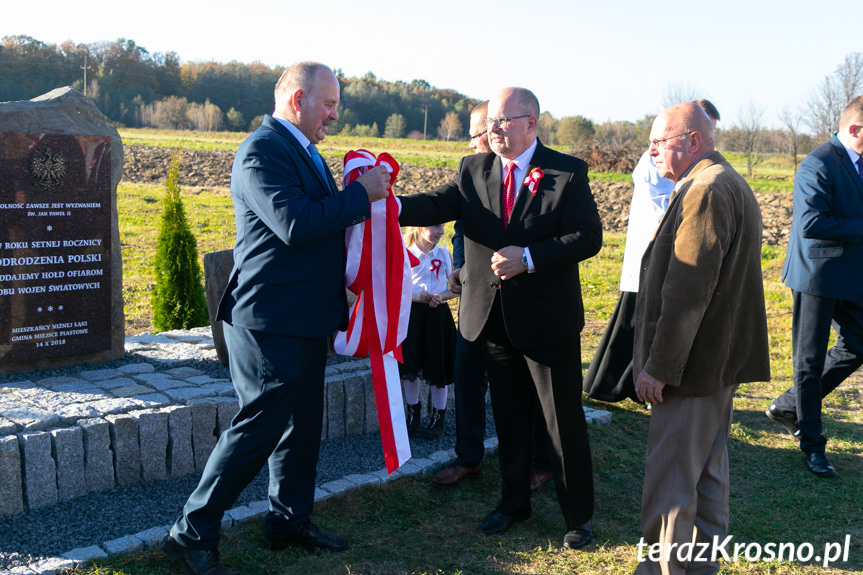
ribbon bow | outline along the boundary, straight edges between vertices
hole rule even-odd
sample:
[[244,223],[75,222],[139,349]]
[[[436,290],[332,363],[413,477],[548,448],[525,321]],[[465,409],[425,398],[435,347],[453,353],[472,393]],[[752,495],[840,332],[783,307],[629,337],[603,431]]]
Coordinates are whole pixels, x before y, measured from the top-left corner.
[[528,176],[524,179],[524,185],[528,186],[529,191],[535,196],[540,181],[544,175],[543,171],[539,168],[535,168],[530,171]]
[[398,219],[399,206],[391,190],[399,171],[399,165],[391,155],[384,153],[377,156],[366,150],[355,150],[345,154],[343,183],[345,187],[371,168],[384,165],[390,174],[389,197],[371,204],[371,218],[346,229],[347,260],[345,276],[347,288],[358,296],[351,309],[348,329],[336,335],[334,346],[337,353],[362,358],[369,357],[382,444],[387,472],[392,473],[411,457],[405,418],[398,366],[401,356],[400,344],[406,337],[411,303],[411,267],[419,262],[404,246]]

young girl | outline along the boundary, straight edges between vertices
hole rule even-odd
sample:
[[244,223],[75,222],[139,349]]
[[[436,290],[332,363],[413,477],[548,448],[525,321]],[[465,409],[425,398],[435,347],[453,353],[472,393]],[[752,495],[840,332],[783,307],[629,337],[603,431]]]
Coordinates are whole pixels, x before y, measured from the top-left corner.
[[449,252],[438,244],[444,233],[443,225],[426,227],[406,227],[404,232],[405,246],[419,259],[420,264],[412,268],[412,302],[407,336],[402,344],[403,363],[399,365],[407,406],[406,416],[409,436],[414,437],[420,428],[421,412],[419,401],[419,379],[423,379],[430,385],[432,408],[427,426],[420,431],[421,436],[431,439],[441,438],[444,430],[447,396],[446,386],[453,382],[455,347],[455,325],[448,305],[443,303],[455,296],[448,288],[447,279],[452,270],[452,262]]

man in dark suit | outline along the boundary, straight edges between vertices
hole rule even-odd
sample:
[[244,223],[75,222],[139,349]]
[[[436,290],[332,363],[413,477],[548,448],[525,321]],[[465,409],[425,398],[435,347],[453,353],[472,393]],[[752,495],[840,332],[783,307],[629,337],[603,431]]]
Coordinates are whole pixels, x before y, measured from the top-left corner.
[[231,374],[241,406],[230,427],[220,436],[199,482],[163,545],[164,552],[190,574],[227,574],[217,558],[221,517],[266,462],[269,467],[269,511],[265,520],[266,539],[272,550],[290,546],[338,551],[348,548],[346,539],[318,528],[311,523],[322,424],[324,376],[328,335],[347,326],[344,229],[370,217],[370,203],[387,196],[389,177],[384,168],[374,168],[340,192],[314,145],[324,139],[328,125],[338,119],[339,84],[332,72],[322,64],[301,61],[285,70],[275,87],[275,111],[241,144],[233,163],[231,186],[236,222],[235,263],[216,318],[223,320]]
[[[456,343],[455,374],[456,460],[433,476],[432,484],[439,487],[450,487],[456,485],[465,478],[479,474],[485,454],[484,442],[486,423],[486,394],[488,387],[483,359],[482,343],[478,340],[469,342],[458,332]],[[548,452],[548,441],[541,409],[537,401],[535,409],[535,430],[532,467],[530,488],[535,492],[551,479],[552,475]],[[488,104],[487,100],[477,105],[470,114],[469,131],[469,147],[477,154],[491,152],[485,121],[487,117]],[[464,264],[464,237],[462,221],[454,222],[454,234],[452,240],[454,270],[448,279],[452,291],[457,294],[461,293],[459,274]]]
[[[596,254],[601,246],[601,223],[588,183],[586,162],[544,147],[536,138],[539,105],[535,95],[523,88],[504,88],[490,100],[487,121],[491,153],[463,157],[454,180],[435,191],[403,197],[400,221],[403,225],[430,225],[455,219],[463,220],[465,260],[461,273],[460,330],[466,341],[482,340],[499,445],[503,492],[497,507],[481,522],[480,531],[489,535],[504,532],[514,522],[527,519],[531,513],[530,484],[534,405],[538,396],[551,442],[553,471],[558,499],[566,524],[565,547],[578,548],[590,542],[593,507],[592,467],[586,423],[581,405],[581,363],[579,334],[584,322],[577,263]],[[530,188],[522,182],[532,176],[539,181]]]
[[762,225],[759,205],[749,185],[714,148],[712,121],[696,103],[683,103],[663,110],[653,122],[649,148],[659,175],[676,183],[670,202],[642,259],[635,316],[633,371],[637,376],[634,388],[639,399],[652,405],[647,442],[641,518],[644,541],[652,548],[647,557],[640,554],[636,574],[716,573],[720,566],[709,554],[692,553],[692,545],[725,540],[729,518],[729,473],[727,444],[733,410],[733,395],[739,384],[770,379],[767,325],[760,258]]
[[[766,411],[768,418],[783,425],[798,438],[809,468],[816,476],[827,477],[835,476],[835,469],[825,455],[826,439],[822,433],[821,410],[823,398],[863,364],[863,181],[863,97],[858,97],[847,106],[840,119],[838,134],[816,149],[803,160],[796,175],[793,193],[793,218],[783,273],[785,284],[793,291],[792,332],[794,386],[778,397]],[[836,344],[828,350],[831,323],[839,333]]]

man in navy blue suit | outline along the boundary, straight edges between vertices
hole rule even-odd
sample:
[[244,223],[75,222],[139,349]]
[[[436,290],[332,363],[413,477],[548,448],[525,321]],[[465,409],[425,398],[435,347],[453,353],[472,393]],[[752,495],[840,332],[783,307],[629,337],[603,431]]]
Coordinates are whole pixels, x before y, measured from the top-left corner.
[[338,118],[339,82],[328,67],[314,62],[300,62],[286,69],[275,86],[275,111],[240,145],[232,169],[231,186],[236,222],[235,263],[216,318],[223,320],[232,380],[241,406],[229,429],[220,436],[198,484],[163,544],[163,551],[189,574],[225,575],[230,573],[219,562],[218,546],[221,517],[266,462],[269,467],[269,511],[265,520],[266,539],[271,549],[290,547],[339,551],[349,548],[345,538],[322,530],[311,523],[322,424],[324,377],[328,335],[347,326],[347,305],[344,278],[346,255],[343,230],[370,217],[370,203],[388,196],[389,175],[384,167],[373,168],[339,193],[329,169],[314,146],[325,138],[328,126]]
[[[863,364],[863,220],[863,97],[858,97],[848,105],[841,116],[838,133],[804,159],[796,175],[793,193],[793,219],[782,277],[793,294],[792,331],[794,386],[776,399],[766,412],[770,419],[785,426],[787,430],[798,438],[809,468],[816,476],[829,477],[836,475],[834,468],[825,455],[826,439],[822,434],[821,409],[823,398]],[[831,323],[838,332],[837,343],[828,350]]]

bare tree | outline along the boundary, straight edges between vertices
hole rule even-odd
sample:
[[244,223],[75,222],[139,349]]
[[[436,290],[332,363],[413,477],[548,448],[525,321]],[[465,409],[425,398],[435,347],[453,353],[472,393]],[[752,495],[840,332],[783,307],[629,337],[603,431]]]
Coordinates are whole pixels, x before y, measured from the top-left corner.
[[789,152],[792,159],[795,175],[797,170],[798,162],[799,126],[802,120],[803,116],[802,112],[798,110],[792,110],[787,104],[777,116],[787,131],[787,136],[789,147]]
[[826,76],[816,90],[810,93],[808,100],[809,116],[805,122],[818,137],[825,138],[838,131],[838,123],[842,112],[848,103],[863,92],[863,52],[855,52],[846,55],[844,62],[840,64],[832,75]]
[[446,114],[443,120],[441,120],[438,130],[438,135],[446,141],[448,141],[457,137],[462,133],[463,127],[456,112],[451,111]]
[[757,156],[759,139],[763,128],[762,123],[764,108],[759,106],[749,99],[747,103],[741,107],[738,113],[738,122],[732,127],[737,133],[737,149],[745,155],[747,160],[747,174],[751,178],[753,174],[753,169],[758,160]]
[[700,97],[700,92],[695,85],[684,82],[669,84],[664,92],[662,101],[664,108],[683,102],[690,102]]

